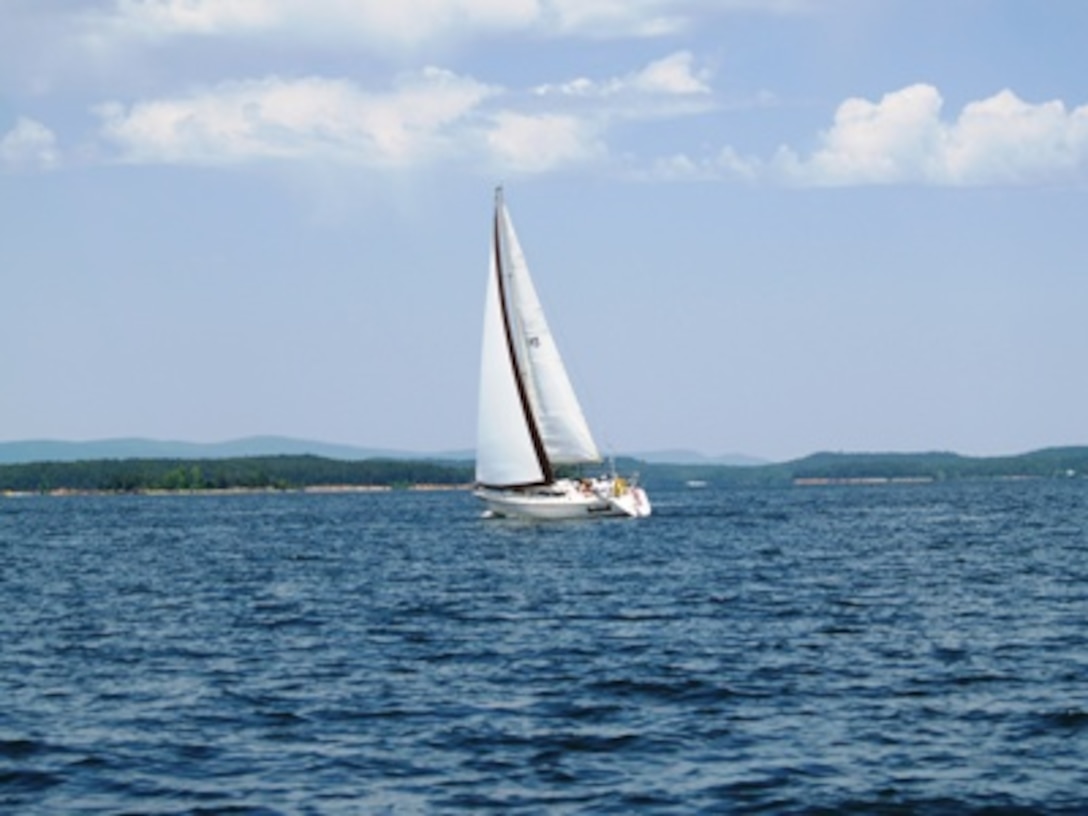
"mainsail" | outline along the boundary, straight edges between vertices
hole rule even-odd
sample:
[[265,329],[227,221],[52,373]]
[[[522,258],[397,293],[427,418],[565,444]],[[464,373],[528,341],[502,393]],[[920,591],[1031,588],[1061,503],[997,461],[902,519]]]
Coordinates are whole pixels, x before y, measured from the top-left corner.
[[496,195],[493,243],[485,305],[478,420],[476,477],[479,484],[494,486],[514,486],[544,484],[554,480],[553,465],[600,461],[600,456],[550,330],[530,275],[526,260],[499,190]]

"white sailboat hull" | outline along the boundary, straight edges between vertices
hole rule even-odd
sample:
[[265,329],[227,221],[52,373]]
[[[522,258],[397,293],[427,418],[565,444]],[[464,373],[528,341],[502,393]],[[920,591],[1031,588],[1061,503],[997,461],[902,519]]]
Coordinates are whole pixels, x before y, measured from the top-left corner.
[[642,488],[629,486],[620,480],[606,479],[589,480],[561,480],[548,485],[529,488],[477,488],[475,495],[484,502],[490,515],[508,518],[535,520],[552,520],[581,519],[593,517],[645,517],[651,514],[650,502]]

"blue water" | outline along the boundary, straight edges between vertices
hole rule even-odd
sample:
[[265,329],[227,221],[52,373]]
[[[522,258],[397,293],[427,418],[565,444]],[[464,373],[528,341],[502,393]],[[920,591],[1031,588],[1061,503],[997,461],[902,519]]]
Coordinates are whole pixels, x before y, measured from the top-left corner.
[[657,492],[653,518],[537,526],[483,519],[468,493],[240,496],[12,498],[0,501],[0,811],[23,814],[134,813],[352,814],[357,813],[1088,813],[1088,481],[1040,482]]

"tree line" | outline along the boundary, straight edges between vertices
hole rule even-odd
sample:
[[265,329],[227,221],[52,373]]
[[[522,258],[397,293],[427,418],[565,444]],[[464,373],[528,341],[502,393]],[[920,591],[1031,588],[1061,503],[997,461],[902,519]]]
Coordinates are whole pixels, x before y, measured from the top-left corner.
[[[450,486],[471,484],[475,478],[472,461],[377,459],[347,461],[308,455],[283,455],[216,459],[116,459],[0,465],[0,492],[48,492],[58,490],[120,492],[249,489],[300,489],[335,485],[397,487],[425,484]],[[650,489],[676,487],[697,481],[719,486],[748,487],[778,487],[811,480],[844,481],[876,479],[944,481],[995,478],[1083,478],[1088,476],[1088,447],[1063,447],[1004,457],[966,457],[951,453],[822,453],[785,463],[749,466],[651,464],[631,459],[617,460],[620,473],[638,472],[640,481]]]
[[903,480],[922,480],[938,482],[971,479],[1017,478],[1088,478],[1088,447],[1061,447],[1041,450],[1014,456],[971,457],[945,452],[915,453],[820,453],[789,462],[755,466],[680,465],[644,465],[647,483],[678,485],[697,480],[724,486],[784,486],[806,481]]
[[26,463],[0,466],[0,490],[14,492],[47,492],[58,490],[120,492],[249,489],[295,489],[332,485],[396,487],[423,484],[454,485],[472,482],[473,472],[471,463],[380,459],[353,461],[336,460],[306,455],[218,459],[132,459]]

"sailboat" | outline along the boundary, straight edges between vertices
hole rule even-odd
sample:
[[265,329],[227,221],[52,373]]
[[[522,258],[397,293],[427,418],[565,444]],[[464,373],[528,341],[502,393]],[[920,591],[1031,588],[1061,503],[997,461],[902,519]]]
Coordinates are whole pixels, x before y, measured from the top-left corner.
[[602,460],[545,317],[500,187],[496,191],[492,243],[484,314],[478,415],[475,495],[487,505],[485,515],[534,519],[565,519],[617,516],[642,517],[650,515],[651,506],[645,491],[632,480],[621,477],[613,471],[585,478],[560,475],[560,467],[600,465]]

